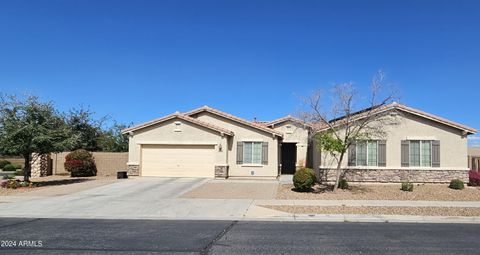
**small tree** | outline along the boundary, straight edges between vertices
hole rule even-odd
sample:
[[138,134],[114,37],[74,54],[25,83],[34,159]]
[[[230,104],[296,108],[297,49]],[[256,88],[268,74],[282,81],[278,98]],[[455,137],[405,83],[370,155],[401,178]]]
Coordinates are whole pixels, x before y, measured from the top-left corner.
[[28,182],[31,175],[31,163],[37,160],[37,157],[32,158],[33,152],[37,155],[61,151],[65,148],[69,147],[72,137],[69,129],[66,125],[63,116],[56,111],[51,102],[40,102],[38,98],[34,96],[30,96],[20,99],[14,96],[6,96],[0,95],[0,154],[9,155],[21,155],[24,159],[24,180]]
[[102,133],[102,134],[99,138],[99,145],[103,151],[114,152],[128,152],[128,134],[122,134],[122,130],[129,126],[123,124],[119,124],[115,122],[114,125]]
[[325,108],[322,104],[324,99],[328,99],[328,94],[322,90],[315,91],[312,95],[305,100],[309,110],[301,113],[302,117],[306,120],[315,123],[313,135],[311,138],[316,140],[320,151],[326,152],[334,158],[336,162],[336,169],[334,191],[337,190],[342,171],[342,165],[348,148],[358,140],[368,140],[374,137],[383,137],[386,135],[385,126],[396,123],[395,117],[390,116],[385,118],[386,114],[382,115],[382,109],[394,99],[394,92],[387,93],[383,92],[384,86],[384,73],[378,72],[373,78],[369,97],[364,99],[360,98],[352,83],[345,83],[337,85],[331,91],[332,100],[327,102],[329,106]]
[[66,122],[72,133],[76,138],[73,142],[70,150],[83,149],[90,151],[101,151],[102,149],[99,141],[103,133],[102,126],[105,121],[106,121],[107,117],[102,117],[99,119],[94,119],[94,113],[88,109],[82,108],[72,108],[68,113],[66,118]]

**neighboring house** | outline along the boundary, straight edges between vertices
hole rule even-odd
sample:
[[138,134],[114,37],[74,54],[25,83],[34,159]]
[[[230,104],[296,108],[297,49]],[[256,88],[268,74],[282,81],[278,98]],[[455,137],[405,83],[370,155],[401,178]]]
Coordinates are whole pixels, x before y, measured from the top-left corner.
[[[368,141],[358,141],[348,149],[347,158],[343,162],[342,169],[347,180],[354,181],[397,182],[405,181],[418,182],[448,182],[453,179],[468,180],[467,145],[467,136],[476,133],[475,129],[400,104],[395,103],[378,108],[374,116],[387,119],[383,123],[384,135],[371,137]],[[331,169],[336,168],[336,162],[330,155],[323,153],[319,170],[321,178],[333,181],[335,174]],[[326,127],[321,131],[327,131]]]
[[[245,178],[276,178],[282,174],[293,174],[299,167],[312,167],[324,175],[326,170],[332,168],[332,164],[327,155],[322,155],[316,148],[315,139],[311,139],[314,129],[312,125],[290,116],[268,122],[248,121],[206,106],[184,113],[176,113],[123,130],[129,134],[129,159],[127,164],[129,175],[172,177]],[[355,150],[355,166],[351,158],[346,160],[345,169],[353,170],[355,174],[346,174],[354,181],[401,181],[408,177],[410,181],[449,182],[451,177],[466,178],[467,168],[467,153],[466,136],[476,132],[476,130],[400,105],[396,104],[389,107],[403,111],[401,125],[391,130],[388,137],[381,141],[371,141],[364,145],[360,143]],[[406,159],[402,152],[406,151],[407,141],[410,160],[401,163],[401,158]],[[373,155],[374,147],[377,155],[374,161]],[[348,152],[353,157],[353,148]],[[427,162],[428,154],[431,160]]]
[[480,147],[469,147],[468,150],[468,168],[478,172],[479,170],[480,172]]

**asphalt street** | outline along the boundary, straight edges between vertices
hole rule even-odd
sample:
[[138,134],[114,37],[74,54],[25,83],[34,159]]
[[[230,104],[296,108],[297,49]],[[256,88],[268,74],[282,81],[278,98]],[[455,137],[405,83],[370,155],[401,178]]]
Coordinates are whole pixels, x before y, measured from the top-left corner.
[[288,222],[224,221],[195,221],[149,220],[61,219],[17,218],[0,218],[0,254],[149,254],[172,253],[201,254],[371,254],[478,254],[478,239],[480,232],[480,225],[469,224],[353,223]]

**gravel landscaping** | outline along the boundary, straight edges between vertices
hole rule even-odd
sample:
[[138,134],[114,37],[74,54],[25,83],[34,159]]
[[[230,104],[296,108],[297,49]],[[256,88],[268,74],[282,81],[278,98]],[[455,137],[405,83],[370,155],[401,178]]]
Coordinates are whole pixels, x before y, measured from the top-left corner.
[[356,214],[379,215],[410,215],[433,216],[480,216],[480,208],[462,207],[398,207],[360,206],[301,206],[267,205],[263,205],[262,207],[281,211],[289,213],[300,214]]
[[[35,184],[35,185],[31,187],[21,187],[14,189],[0,188],[0,196],[21,195],[26,193],[37,192],[42,192],[46,191],[50,194],[49,190],[54,189],[57,191],[62,190],[62,191],[68,189],[69,193],[81,188],[98,186],[99,185],[103,185],[114,182],[117,179],[113,178],[108,178],[99,176],[87,177],[71,177],[68,175],[52,175],[44,177],[36,178],[32,178],[29,180]],[[22,180],[23,180],[23,177],[18,177]]]
[[448,188],[448,184],[415,184],[413,192],[407,192],[400,190],[401,184],[350,184],[351,187],[347,190],[339,190],[335,193],[332,192],[330,187],[323,185],[316,185],[312,192],[299,192],[293,191],[293,185],[289,184],[279,185],[276,199],[297,199],[306,200],[310,199],[327,200],[418,200],[441,201],[480,201],[480,187],[467,187],[463,190],[456,190]]
[[194,189],[181,196],[183,198],[195,198],[218,199],[275,199],[278,183],[273,181],[267,182],[241,182],[226,181],[222,182],[212,182],[206,183],[197,188]]

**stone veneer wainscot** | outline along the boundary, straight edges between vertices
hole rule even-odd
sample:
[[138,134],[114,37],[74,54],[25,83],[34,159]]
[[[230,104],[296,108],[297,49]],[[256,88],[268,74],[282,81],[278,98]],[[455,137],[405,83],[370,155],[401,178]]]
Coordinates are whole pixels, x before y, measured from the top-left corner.
[[129,176],[139,176],[139,165],[137,164],[128,164],[127,167],[127,172]]
[[[347,181],[356,182],[402,182],[407,181],[414,182],[437,183],[447,183],[454,179],[459,179],[465,182],[468,182],[468,170],[422,169],[352,169],[343,170],[343,176]],[[335,177],[336,169],[320,168],[317,172],[320,181],[334,181]]]

